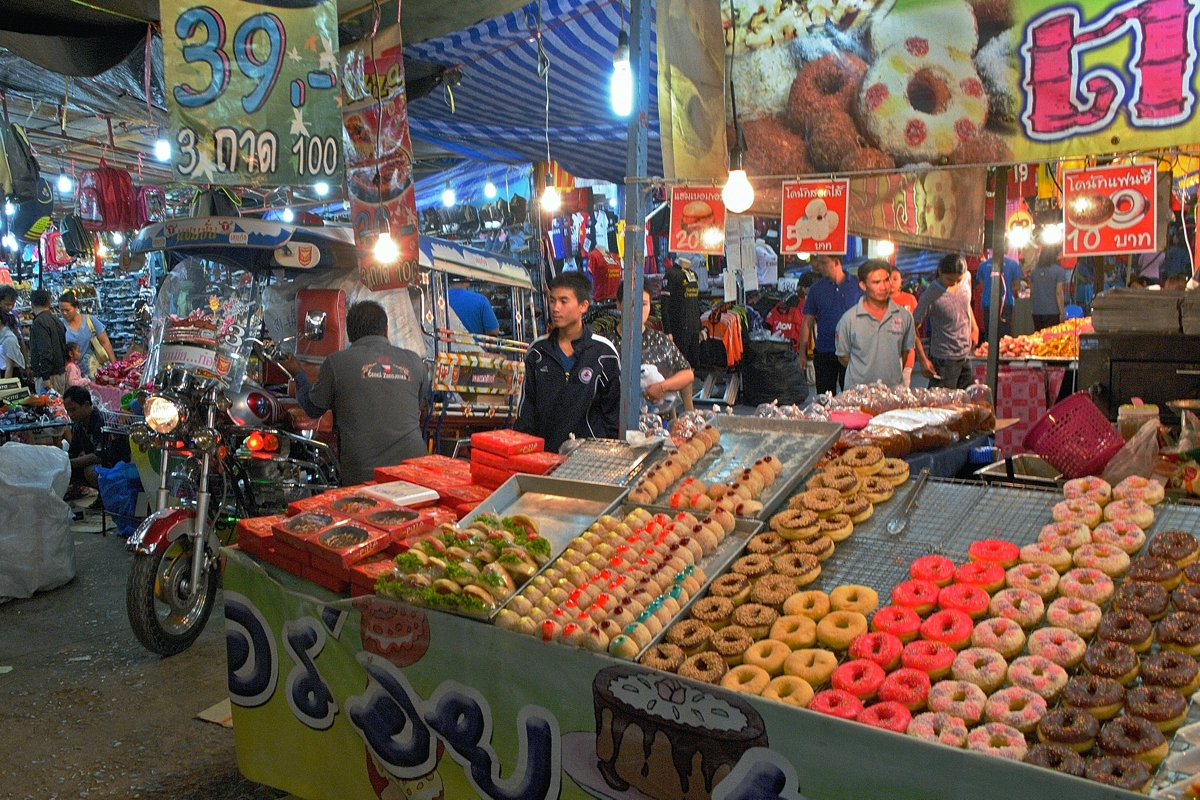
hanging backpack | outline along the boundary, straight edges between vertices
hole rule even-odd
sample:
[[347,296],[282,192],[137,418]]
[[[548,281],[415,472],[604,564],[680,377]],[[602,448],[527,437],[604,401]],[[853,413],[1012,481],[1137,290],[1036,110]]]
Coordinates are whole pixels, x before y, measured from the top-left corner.
[[5,137],[0,131],[0,200],[12,194],[12,178],[7,161],[5,142]]
[[93,235],[84,227],[80,218],[74,215],[66,215],[60,224],[62,243],[68,255],[75,258],[84,259],[94,259],[95,244]]
[[146,186],[140,186],[135,188],[137,227],[142,227],[151,223],[164,221],[166,217],[166,200],[165,193],[160,187]]
[[11,123],[4,131],[5,138],[4,147],[7,169],[10,174],[11,188],[7,190],[7,196],[15,202],[20,203],[37,200],[37,183],[40,172],[39,166],[26,133],[17,123]]
[[63,242],[63,237],[59,231],[52,229],[42,234],[40,244],[41,260],[44,267],[56,269],[69,265],[72,260]]
[[98,168],[81,172],[77,197],[79,214],[86,228],[93,231],[124,231],[138,227],[137,208],[132,181],[128,172],[108,166],[102,156]]
[[191,217],[200,217],[217,216],[226,217],[241,217],[241,200],[224,187],[209,187],[211,188],[198,190],[191,203]]

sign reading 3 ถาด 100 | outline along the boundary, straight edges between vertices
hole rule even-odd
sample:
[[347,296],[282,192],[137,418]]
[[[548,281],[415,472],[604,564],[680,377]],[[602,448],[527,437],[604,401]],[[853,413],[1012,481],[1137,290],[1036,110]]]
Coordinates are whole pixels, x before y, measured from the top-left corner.
[[331,0],[269,0],[259,3],[236,0],[217,0],[200,6],[193,0],[164,0],[161,6],[166,90],[171,132],[174,177],[190,183],[234,185],[285,185],[340,181],[343,169],[336,4]]

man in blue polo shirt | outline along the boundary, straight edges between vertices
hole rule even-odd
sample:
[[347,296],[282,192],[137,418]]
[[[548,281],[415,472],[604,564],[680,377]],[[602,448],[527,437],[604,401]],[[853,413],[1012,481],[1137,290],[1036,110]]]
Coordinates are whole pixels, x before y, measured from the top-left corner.
[[836,354],[835,337],[839,321],[848,310],[853,308],[863,294],[859,282],[845,273],[840,255],[818,255],[813,270],[822,276],[809,290],[803,308],[804,323],[800,332],[800,365],[803,370],[807,367],[808,343],[814,340],[813,362],[816,375],[816,393],[836,393],[845,380],[846,370]]
[[[1003,263],[1001,286],[1004,299],[999,318],[999,337],[1010,335],[1015,303],[1014,289],[1017,282],[1023,278],[1023,272],[1017,260],[1005,257]],[[991,279],[992,259],[988,258],[980,262],[976,275],[976,289],[980,294],[983,317],[980,327],[984,340],[988,337],[988,327],[990,323]]]
[[858,278],[865,295],[841,319],[836,328],[836,355],[846,368],[845,389],[851,389],[860,385],[881,381],[888,387],[902,386],[904,380],[903,367],[908,355],[915,348],[915,327],[911,313],[891,299],[891,273],[894,269],[887,261],[872,259],[859,266]]
[[488,299],[480,293],[472,290],[468,279],[451,277],[448,299],[451,307],[468,332],[475,334],[484,334],[495,337],[499,332],[499,323]]

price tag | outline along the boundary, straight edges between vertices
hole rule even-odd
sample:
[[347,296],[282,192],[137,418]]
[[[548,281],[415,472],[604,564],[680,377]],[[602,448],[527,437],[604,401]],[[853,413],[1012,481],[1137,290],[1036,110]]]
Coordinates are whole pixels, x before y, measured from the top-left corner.
[[1159,250],[1157,220],[1157,166],[1153,163],[1132,164],[1063,171],[1064,215],[1064,256],[1120,255],[1155,251]]
[[847,206],[849,194],[849,180],[788,181],[783,183],[783,193],[781,227],[783,239],[781,251],[787,254],[809,253],[845,254],[847,249]]
[[670,250],[676,252],[724,255],[726,210],[721,197],[721,189],[708,187],[696,188],[673,187],[671,191],[671,214],[669,234]]

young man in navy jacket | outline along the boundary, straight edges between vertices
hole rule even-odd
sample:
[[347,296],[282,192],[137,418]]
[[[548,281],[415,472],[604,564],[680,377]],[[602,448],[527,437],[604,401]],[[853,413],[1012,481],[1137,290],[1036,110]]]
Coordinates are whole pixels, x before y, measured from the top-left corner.
[[620,399],[620,360],[618,351],[610,340],[594,334],[582,320],[592,298],[592,285],[580,272],[565,272],[549,283],[548,306],[552,330],[531,344],[525,358],[526,369],[521,403],[514,429],[545,438],[545,450],[556,452],[572,433],[578,438],[617,438],[619,434]]

